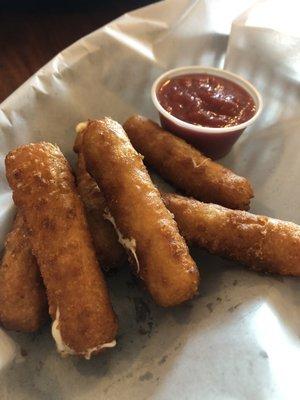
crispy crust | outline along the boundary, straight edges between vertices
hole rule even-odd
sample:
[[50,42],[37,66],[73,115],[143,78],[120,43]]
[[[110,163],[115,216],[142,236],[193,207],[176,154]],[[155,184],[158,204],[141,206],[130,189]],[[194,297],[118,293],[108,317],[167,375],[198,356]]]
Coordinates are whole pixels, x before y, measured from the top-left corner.
[[157,124],[150,120],[140,116],[132,116],[124,123],[124,128],[133,146],[139,152],[145,157],[145,162],[157,170],[160,175],[179,189],[199,200],[220,204],[228,208],[245,210],[249,209],[250,200],[253,196],[253,192],[250,184],[246,179],[235,174],[230,170],[211,160],[181,139],[164,130]]
[[[184,240],[180,235],[175,221],[164,205],[158,191],[154,186],[142,161],[142,157],[134,150],[121,126],[109,118],[99,121],[90,121],[84,133],[83,150],[88,169],[101,188],[118,229],[134,251],[136,256],[130,258],[134,264],[138,274],[144,281],[155,301],[162,306],[172,306],[183,302],[193,297],[198,288],[199,278],[198,271],[194,262],[191,258]],[[134,258],[139,263],[134,262]]]
[[300,276],[300,227],[293,223],[255,215],[242,211],[234,211],[217,205],[202,203],[193,199],[171,194],[164,194],[163,198],[166,205],[174,215],[179,227],[180,231],[187,241],[203,248],[214,254],[221,255],[245,264],[254,270],[286,275]]
[[49,318],[47,310],[48,308],[46,294],[38,266],[35,258],[32,253],[21,213],[17,213],[11,232],[8,235],[5,244],[4,253],[0,269],[0,320],[5,328],[25,332],[33,332],[39,329]]
[[13,190],[13,197],[23,216],[28,230],[29,238],[33,253],[37,258],[47,291],[50,315],[54,321],[59,308],[59,329],[64,343],[78,355],[85,355],[90,349],[111,341],[115,338],[117,327],[116,317],[112,309],[106,285],[101,271],[98,264],[85,218],[83,206],[76,191],[73,175],[67,162],[57,146],[44,142],[20,147],[6,155],[6,169],[8,182]]
[[84,205],[88,224],[90,230],[97,256],[103,269],[107,270],[111,268],[116,268],[125,261],[125,253],[123,248],[118,241],[116,233],[111,223],[103,218],[103,215],[107,207],[105,200],[96,182],[87,171],[83,154],[80,150],[80,138],[82,135],[82,131],[77,134],[76,144],[73,149],[78,153],[78,158],[76,172],[76,181],[78,191]]

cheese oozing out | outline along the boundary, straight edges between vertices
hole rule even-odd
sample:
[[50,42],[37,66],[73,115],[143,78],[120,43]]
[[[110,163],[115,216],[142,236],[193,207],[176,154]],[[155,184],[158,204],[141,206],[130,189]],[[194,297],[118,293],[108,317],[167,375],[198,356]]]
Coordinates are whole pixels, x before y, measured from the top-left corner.
[[52,324],[52,335],[56,343],[57,349],[58,352],[63,356],[72,355],[76,354],[75,351],[65,344],[62,339],[61,334],[59,327],[59,320],[60,314],[59,309],[57,306],[56,313],[56,317]]
[[118,240],[123,247],[127,249],[132,253],[136,263],[137,269],[136,273],[139,273],[140,269],[139,263],[136,252],[136,241],[133,237],[131,239],[123,237],[122,233],[119,230],[116,225],[116,223],[113,217],[109,211],[110,210],[106,209],[103,215],[103,218],[106,219],[111,222],[118,236]]
[[80,353],[78,353],[72,349],[66,344],[63,341],[59,327],[59,323],[60,313],[59,309],[57,306],[56,313],[56,317],[52,324],[52,335],[56,343],[57,351],[64,357],[68,356],[69,355],[82,355],[85,359],[89,360],[90,359],[92,354],[96,352],[97,352],[103,348],[111,348],[116,346],[116,339],[111,342],[102,344],[88,349],[84,352]]
[[75,129],[76,133],[79,133],[86,129],[86,128],[88,124],[88,122],[86,121],[82,122],[81,122],[76,125]]

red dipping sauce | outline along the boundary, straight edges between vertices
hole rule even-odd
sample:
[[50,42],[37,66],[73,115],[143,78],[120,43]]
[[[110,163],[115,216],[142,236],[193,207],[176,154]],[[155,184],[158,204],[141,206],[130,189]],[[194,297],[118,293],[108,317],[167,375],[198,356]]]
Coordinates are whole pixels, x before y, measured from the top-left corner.
[[205,127],[220,128],[235,126],[247,121],[255,115],[256,107],[253,98],[242,87],[227,79],[204,73],[194,73],[174,77],[167,80],[157,89],[157,98],[162,107],[172,115],[177,118],[188,123]]

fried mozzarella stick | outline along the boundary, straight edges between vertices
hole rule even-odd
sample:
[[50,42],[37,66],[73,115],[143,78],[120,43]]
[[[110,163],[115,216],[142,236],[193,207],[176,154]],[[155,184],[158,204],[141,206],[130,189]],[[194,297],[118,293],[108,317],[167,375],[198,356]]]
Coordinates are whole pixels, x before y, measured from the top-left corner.
[[167,180],[177,188],[185,192],[186,194],[203,201],[216,203],[234,209],[249,209],[250,200],[253,196],[253,192],[250,184],[246,179],[235,174],[230,170],[211,160],[183,140],[162,129],[159,125],[150,120],[140,116],[132,116],[124,123],[124,128],[134,148],[145,157],[145,163],[154,168],[161,176]]
[[7,237],[4,248],[4,253],[0,269],[0,320],[2,325],[7,329],[25,332],[33,332],[39,329],[48,318],[47,303],[46,293],[35,257],[33,256],[22,216],[18,211],[12,229]]
[[131,254],[131,261],[135,265],[137,274],[144,282],[155,301],[161,306],[174,306],[192,298],[197,291],[199,282],[199,275],[196,265],[189,254],[187,246],[184,240],[180,235],[176,224],[171,214],[166,208],[158,191],[154,186],[142,161],[142,157],[135,151],[121,125],[108,118],[102,120],[90,121],[84,132],[83,151],[88,170],[100,186],[109,208],[107,215],[119,233],[119,239]]
[[285,275],[300,276],[300,226],[290,222],[282,221],[264,216],[253,215],[247,212],[230,210],[218,205],[202,203],[193,199],[171,194],[163,194],[165,204],[174,215],[181,233],[188,242],[199,246],[214,254],[223,256],[243,263],[254,270]]
[[6,158],[6,172],[8,181],[13,191],[13,196],[15,203],[22,213],[26,226],[33,254],[36,256],[47,292],[50,314],[53,320],[52,331],[58,350],[62,355],[71,354],[81,355],[88,359],[91,355],[100,352],[104,347],[114,347],[117,328],[117,321],[111,305],[106,285],[101,271],[98,264],[85,218],[83,206],[76,191],[74,179],[69,165],[57,146],[43,142],[22,146],[9,153]]
[[79,124],[76,128],[77,134],[74,150],[78,154],[78,158],[76,172],[76,181],[78,191],[85,208],[87,221],[93,241],[97,256],[103,269],[107,270],[113,268],[115,268],[122,264],[125,258],[125,253],[123,248],[119,242],[117,235],[111,223],[103,217],[106,207],[106,203],[104,197],[95,181],[87,171],[86,168],[84,157],[81,151],[82,135],[84,125]]

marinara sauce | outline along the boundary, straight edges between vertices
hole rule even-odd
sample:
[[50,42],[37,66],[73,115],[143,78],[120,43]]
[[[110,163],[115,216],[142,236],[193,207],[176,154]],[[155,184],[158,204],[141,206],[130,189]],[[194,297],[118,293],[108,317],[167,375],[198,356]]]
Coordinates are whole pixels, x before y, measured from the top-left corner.
[[253,98],[249,95],[247,91],[238,85],[231,81],[217,76],[203,73],[197,73],[178,76],[165,81],[159,88],[156,96],[162,107],[175,117],[183,121],[196,125],[208,127],[220,128],[234,126],[242,123],[248,120],[255,114],[256,108]]

